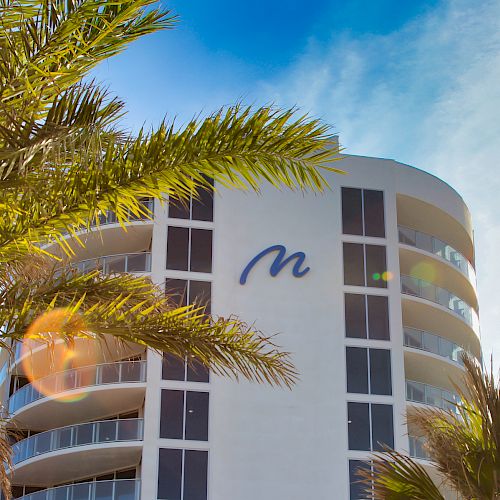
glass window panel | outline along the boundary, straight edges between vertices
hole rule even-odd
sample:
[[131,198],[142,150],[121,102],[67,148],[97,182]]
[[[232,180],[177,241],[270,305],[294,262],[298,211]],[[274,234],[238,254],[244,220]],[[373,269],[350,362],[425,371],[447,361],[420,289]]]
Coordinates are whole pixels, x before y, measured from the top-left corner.
[[432,236],[417,231],[416,234],[416,246],[421,249],[425,250],[431,253],[433,252],[433,245]]
[[194,303],[205,306],[205,310],[208,315],[211,311],[210,304],[211,306],[211,282],[204,281],[200,281],[193,280],[190,281],[189,298],[189,303]]
[[121,363],[121,381],[125,382],[132,381],[132,382],[141,380],[141,370],[144,365],[139,361],[135,362],[127,362]]
[[95,482],[95,500],[108,500],[113,499],[113,482],[104,481],[102,482]]
[[114,383],[119,382],[120,378],[120,364],[105,364],[100,366],[100,370],[101,382],[103,384]]
[[208,273],[212,272],[212,231],[203,229],[191,229],[191,253],[190,270],[196,272],[204,272]]
[[54,446],[59,449],[69,447],[72,445],[72,433],[73,429],[70,427],[68,428],[63,428],[58,430],[55,435],[54,440]]
[[209,393],[205,392],[201,392],[187,391],[186,396],[186,416],[185,439],[191,440],[208,441],[208,423],[209,401]]
[[366,325],[366,310],[365,295],[357,294],[344,294],[345,302],[345,325],[346,337],[355,338],[367,338]]
[[348,402],[348,436],[349,450],[370,450],[370,436],[369,413],[369,407],[368,403],[362,403]]
[[[72,490],[72,495],[71,500],[89,500],[91,491],[92,484],[87,483],[85,484],[76,484],[68,488]],[[67,500],[67,496],[61,496],[61,499]],[[62,487],[61,490],[65,490]]]
[[360,460],[349,460],[349,469],[350,491],[350,500],[364,500],[368,498],[364,492],[365,486],[359,483],[361,479],[358,473],[362,470],[368,470],[370,469],[369,465],[364,462]]
[[133,254],[128,256],[127,265],[127,272],[140,272],[149,271],[147,264],[147,261],[149,254],[145,253],[141,253],[139,254]]
[[192,205],[192,220],[213,221],[213,191],[205,190],[201,190],[198,194],[197,198],[193,196]]
[[170,295],[175,304],[177,304],[180,306],[187,306],[187,291],[188,281],[181,279],[167,278],[166,281],[165,290],[166,294]]
[[167,268],[170,269],[188,271],[188,256],[189,234],[189,228],[170,226],[168,227],[167,242]]
[[45,432],[38,434],[35,438],[35,445],[34,454],[37,455],[47,452],[51,450],[51,442],[52,432]]
[[181,500],[182,461],[182,450],[178,449],[159,449],[159,456],[158,479],[158,493],[157,498],[160,500]]
[[117,255],[119,256],[106,257],[102,260],[104,263],[105,272],[110,273],[121,273],[126,271],[126,257],[122,255]]
[[367,286],[371,287],[386,288],[387,286],[386,275],[387,277],[386,250],[385,246],[375,245],[365,245],[366,257],[366,276]]
[[369,295],[367,297],[368,313],[368,335],[370,339],[377,340],[390,340],[389,320],[388,301],[388,297],[384,296],[375,296]]
[[424,349],[430,352],[438,354],[439,352],[439,337],[436,336],[428,333],[424,333],[423,337],[424,345]]
[[364,267],[363,245],[352,243],[343,243],[343,253],[344,275],[344,284],[346,285],[365,286]]
[[173,200],[169,201],[168,212],[168,217],[173,218],[186,219],[190,219],[189,200]]
[[342,187],[342,220],[343,234],[363,235],[362,218],[362,206],[361,189]]
[[368,394],[368,366],[367,349],[365,348],[351,347],[346,347],[346,359],[347,381],[347,392],[352,393],[357,393]]
[[382,395],[392,395],[391,359],[390,350],[384,349],[369,349],[370,369],[370,390],[371,394]]
[[187,367],[187,380],[192,382],[196,382],[209,383],[209,369],[204,365],[195,359],[191,359]]
[[207,500],[207,479],[208,457],[208,451],[186,450],[185,455],[184,480],[184,500]]
[[136,419],[125,419],[121,420],[118,420],[117,425],[118,425],[118,429],[117,440],[135,440],[139,438],[139,432],[141,421]]
[[89,444],[93,442],[93,433],[94,425],[91,423],[88,424],[79,425],[73,430],[76,431],[76,445],[80,445]]
[[160,438],[183,439],[183,424],[184,402],[184,392],[176,390],[161,390],[161,409],[160,432]]
[[162,370],[162,380],[172,380],[185,381],[185,361],[173,355],[168,353],[163,353]]
[[407,328],[409,329],[404,329],[404,333],[405,345],[419,349],[423,349],[423,341],[422,332],[418,330],[414,330]]
[[115,496],[112,500],[136,500],[135,491],[135,481],[117,481],[115,484]]
[[416,234],[415,230],[409,228],[403,227],[399,226],[401,227],[398,227],[399,241],[400,242],[407,245],[416,246]]
[[384,445],[393,448],[394,444],[393,417],[393,410],[392,405],[376,404],[371,404],[372,430],[372,435],[373,451],[383,451]]
[[364,214],[365,236],[380,237],[385,237],[384,197],[383,191],[371,190],[363,190],[364,200]]
[[98,425],[98,442],[115,441],[117,436],[117,422],[113,420],[110,421],[100,422],[96,425]]

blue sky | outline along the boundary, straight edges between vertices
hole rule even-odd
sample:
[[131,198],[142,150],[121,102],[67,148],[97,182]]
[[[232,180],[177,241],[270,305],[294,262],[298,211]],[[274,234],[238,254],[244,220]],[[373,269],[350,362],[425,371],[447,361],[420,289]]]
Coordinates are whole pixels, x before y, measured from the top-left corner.
[[94,74],[127,102],[130,111],[125,123],[132,129],[156,124],[166,115],[183,123],[199,113],[208,114],[221,106],[241,101],[248,104],[274,103],[283,107],[297,106],[332,125],[349,153],[393,158],[438,175],[458,190],[470,207],[474,218],[483,344],[486,357],[493,351],[500,365],[500,310],[497,297],[500,274],[500,227],[497,211],[500,188],[500,2],[496,0],[345,0],[231,1],[173,0],[161,3],[180,15],[180,23],[176,30],[153,35],[132,45],[125,53],[101,65]]

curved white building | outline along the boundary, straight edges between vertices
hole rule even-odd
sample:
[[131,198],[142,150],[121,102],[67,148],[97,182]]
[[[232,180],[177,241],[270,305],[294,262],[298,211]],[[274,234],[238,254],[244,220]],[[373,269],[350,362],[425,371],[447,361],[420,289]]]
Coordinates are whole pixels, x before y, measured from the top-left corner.
[[[291,391],[210,376],[204,369],[133,349],[112,349],[103,353],[82,342],[77,357],[52,367],[43,348],[18,353],[12,363],[5,359],[2,376],[4,398],[24,438],[15,445],[13,480],[16,498],[35,500],[75,499],[141,500],[353,500],[361,498],[353,472],[382,442],[415,456],[428,466],[418,429],[407,428],[404,413],[422,405],[445,407],[453,397],[451,381],[461,377],[460,353],[463,349],[481,358],[473,238],[469,211],[460,196],[444,182],[426,173],[391,160],[348,156],[335,166],[346,170],[347,176],[330,175],[332,190],[321,195],[263,188],[261,194],[222,191],[184,209],[154,204],[155,222],[132,220],[125,234],[109,215],[101,221],[101,231],[87,235],[87,247],[76,252],[83,269],[99,264],[107,271],[144,272],[186,301],[207,300],[214,315],[236,315],[268,334],[278,334],[277,343],[291,353],[301,379]],[[63,345],[55,358],[65,361]]]

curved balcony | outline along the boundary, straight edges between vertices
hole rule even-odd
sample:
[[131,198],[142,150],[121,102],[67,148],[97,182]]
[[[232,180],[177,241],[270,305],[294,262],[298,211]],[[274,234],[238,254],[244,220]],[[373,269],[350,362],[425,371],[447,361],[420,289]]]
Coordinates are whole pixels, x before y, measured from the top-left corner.
[[460,404],[460,399],[457,394],[443,389],[419,382],[408,380],[406,380],[406,400],[409,402],[418,403],[428,405],[445,410],[454,411],[452,412],[457,413],[456,405]]
[[404,337],[404,346],[425,351],[443,357],[463,367],[462,354],[467,353],[462,347],[444,338],[426,331],[408,327],[403,327]]
[[77,420],[89,420],[111,414],[117,414],[139,407],[144,399],[146,376],[146,361],[126,361],[117,363],[110,363],[73,369],[53,374],[26,385],[14,393],[8,401],[8,409],[13,418],[33,429],[40,429],[68,424]]
[[430,460],[430,456],[425,446],[426,442],[425,437],[418,437],[410,435],[408,436],[409,442],[409,453],[410,457],[425,460]]
[[136,479],[122,479],[120,480],[100,481],[74,484],[57,487],[22,496],[18,500],[140,500],[140,480]]
[[474,268],[468,259],[450,245],[431,235],[403,226],[398,226],[398,230],[399,242],[405,245],[411,246],[430,253],[447,261],[461,271],[472,283],[476,283],[476,274]]
[[421,298],[435,303],[444,307],[458,315],[476,332],[479,330],[479,320],[476,311],[468,304],[460,298],[447,290],[439,287],[431,283],[421,279],[403,275],[401,278],[401,293]]
[[143,419],[121,419],[93,422],[58,428],[37,434],[20,441],[13,446],[12,462],[13,466],[12,481],[17,484],[34,485],[48,485],[66,482],[78,477],[93,476],[117,469],[131,467],[138,463],[141,455],[143,434]]
[[142,253],[119,254],[103,256],[98,258],[84,260],[75,264],[76,268],[82,273],[86,273],[92,271],[99,270],[104,273],[122,273],[126,272],[133,273],[142,273],[151,272],[151,252],[140,252]]

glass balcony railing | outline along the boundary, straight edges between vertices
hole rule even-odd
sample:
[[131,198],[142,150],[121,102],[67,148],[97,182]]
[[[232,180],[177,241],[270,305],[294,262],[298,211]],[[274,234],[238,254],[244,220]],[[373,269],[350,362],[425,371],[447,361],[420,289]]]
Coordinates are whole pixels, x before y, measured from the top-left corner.
[[422,437],[418,437],[409,435],[409,451],[410,457],[420,459],[426,460],[430,460],[430,456],[425,446],[426,440]]
[[13,445],[12,464],[16,465],[31,458],[44,454],[64,449],[88,445],[127,441],[141,441],[143,437],[143,419],[119,419],[93,422],[58,428],[37,434],[22,440]]
[[18,500],[140,500],[140,480],[136,479],[123,479],[119,480],[100,481],[74,484],[57,487],[22,496]]
[[451,392],[446,390],[423,383],[409,380],[406,380],[406,400],[412,402],[421,403],[457,413],[457,409],[456,405],[460,404],[460,399],[457,394]]
[[416,329],[408,327],[404,327],[404,344],[405,346],[418,349],[438,355],[448,359],[463,367],[462,354],[467,352],[462,347],[439,336],[426,331]]
[[21,408],[40,399],[51,397],[66,391],[89,387],[109,384],[146,382],[146,361],[126,361],[125,362],[111,363],[77,368],[55,373],[24,386],[14,393],[10,398],[8,404],[9,413],[15,413]]
[[82,273],[90,272],[95,270],[99,270],[106,274],[109,273],[120,273],[127,272],[134,273],[151,272],[151,253],[147,252],[141,252],[143,253],[122,254],[110,255],[101,257],[94,259],[90,259],[79,262],[75,264],[76,268]]
[[[115,212],[111,211],[107,211],[99,215],[97,219],[92,221],[91,226],[104,225],[108,224],[117,223],[117,217]],[[154,211],[154,200],[151,198],[140,200],[140,203],[144,208],[146,212],[153,213]],[[134,221],[147,220],[146,216],[134,214],[130,210],[127,215],[127,220],[131,222]]]
[[407,276],[401,276],[401,293],[416,296],[433,302],[443,306],[459,315],[476,331],[478,331],[479,320],[476,312],[471,306],[461,299],[447,290],[439,287],[429,282],[418,278]]
[[440,257],[453,265],[457,268],[474,283],[476,282],[476,276],[475,271],[469,260],[451,246],[439,239],[431,235],[402,226],[398,226],[399,242],[428,252]]

